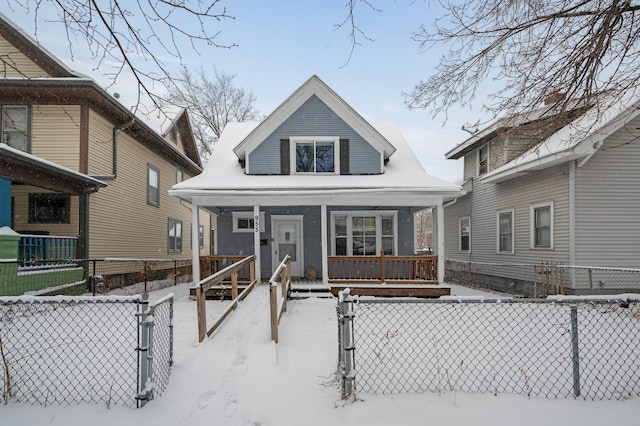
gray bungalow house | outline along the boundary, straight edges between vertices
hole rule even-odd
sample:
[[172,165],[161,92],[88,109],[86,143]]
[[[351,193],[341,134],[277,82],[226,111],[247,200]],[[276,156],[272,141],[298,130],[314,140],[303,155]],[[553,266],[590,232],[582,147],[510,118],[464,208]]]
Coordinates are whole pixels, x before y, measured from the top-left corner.
[[[171,195],[213,212],[215,255],[256,255],[256,267],[262,277],[268,277],[288,253],[292,259],[293,277],[314,276],[325,283],[340,281],[345,282],[372,281],[391,283],[442,282],[444,254],[442,200],[460,195],[462,188],[427,175],[396,126],[391,123],[369,123],[316,76],[312,76],[261,123],[229,123],[222,134],[202,174],[177,184],[169,191]],[[437,257],[416,257],[414,213],[428,208],[436,209]],[[194,277],[200,277],[200,271],[194,271]]]
[[[605,97],[599,108],[576,104],[566,112],[558,113],[552,103],[536,111],[499,120],[458,145],[445,155],[450,159],[463,159],[465,195],[449,200],[444,206],[446,234],[447,274],[451,279],[461,275],[475,283],[494,282],[497,289],[508,290],[510,286],[521,286],[535,279],[531,268],[516,268],[509,265],[561,264],[566,273],[561,279],[568,292],[590,292],[595,283],[586,284],[587,278],[578,276],[579,267],[639,268],[640,206],[640,93],[636,91]],[[619,285],[604,278],[598,281],[601,292]],[[474,275],[472,264],[494,265]]]

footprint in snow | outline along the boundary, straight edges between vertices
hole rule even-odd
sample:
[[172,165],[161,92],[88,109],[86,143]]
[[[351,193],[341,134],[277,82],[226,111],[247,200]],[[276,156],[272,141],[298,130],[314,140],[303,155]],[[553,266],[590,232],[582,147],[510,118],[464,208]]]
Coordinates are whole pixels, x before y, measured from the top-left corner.
[[207,407],[209,405],[210,401],[212,398],[217,392],[213,390],[209,390],[203,393],[202,393],[198,399],[197,405],[199,409],[203,409]]

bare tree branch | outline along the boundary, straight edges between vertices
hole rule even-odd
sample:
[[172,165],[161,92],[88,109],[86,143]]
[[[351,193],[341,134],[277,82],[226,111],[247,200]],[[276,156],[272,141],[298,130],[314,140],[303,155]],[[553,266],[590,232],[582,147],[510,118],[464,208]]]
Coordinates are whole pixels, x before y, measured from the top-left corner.
[[241,121],[259,120],[259,114],[255,106],[256,99],[255,95],[234,84],[235,75],[226,74],[214,68],[213,79],[210,78],[203,68],[195,75],[185,68],[176,80],[179,84],[170,89],[168,102],[188,110],[190,115],[195,136],[198,142],[201,157],[205,160],[210,156],[213,146],[229,121]]
[[433,75],[419,82],[410,93],[405,94],[408,108],[427,108],[435,116],[442,114],[446,117],[447,110],[453,106],[468,106],[476,96],[481,85],[492,79],[501,87],[493,91],[485,104],[486,108],[494,114],[527,110],[539,106],[550,91],[559,90],[566,94],[567,101],[577,98],[597,102],[596,96],[599,92],[637,88],[640,83],[640,32],[639,27],[640,5],[631,0],[522,0],[518,1],[488,0],[481,2],[467,0],[455,4],[451,2],[442,5],[447,13],[437,21],[433,29],[423,26],[414,33],[414,38],[425,52],[436,46],[445,46],[450,50],[441,59]]

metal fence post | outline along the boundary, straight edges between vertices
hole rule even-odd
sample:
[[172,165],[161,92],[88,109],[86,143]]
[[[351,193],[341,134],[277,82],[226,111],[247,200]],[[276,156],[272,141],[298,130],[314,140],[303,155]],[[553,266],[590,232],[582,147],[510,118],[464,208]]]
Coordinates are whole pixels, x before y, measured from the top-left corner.
[[342,398],[347,399],[352,396],[354,392],[355,376],[355,361],[354,354],[355,346],[353,328],[353,319],[355,316],[353,309],[353,298],[347,289],[339,293],[339,323],[341,323],[339,327],[340,340],[339,347],[341,351],[340,358],[340,364],[342,376]]
[[153,317],[150,313],[149,307],[148,294],[144,292],[140,306],[141,311],[139,314],[140,340],[138,350],[140,352],[139,363],[140,379],[138,393],[136,399],[140,401],[140,405],[144,406],[147,402],[153,398],[153,368],[152,370],[153,354],[152,342],[153,336]]
[[572,352],[573,374],[573,382],[574,396],[579,398],[581,389],[580,388],[580,371],[579,364],[578,329],[578,325],[577,306],[571,306],[570,310],[571,320],[571,340]]

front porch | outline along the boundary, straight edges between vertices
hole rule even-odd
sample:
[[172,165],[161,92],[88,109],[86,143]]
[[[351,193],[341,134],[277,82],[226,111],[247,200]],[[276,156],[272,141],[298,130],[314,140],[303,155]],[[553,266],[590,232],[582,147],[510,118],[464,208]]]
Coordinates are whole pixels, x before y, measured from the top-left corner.
[[[337,297],[338,292],[348,288],[352,289],[350,294],[392,297],[438,297],[450,294],[450,287],[438,285],[438,257],[421,255],[411,256],[391,256],[381,253],[380,256],[328,256],[328,276],[326,280],[315,277],[292,276],[292,291],[300,296],[311,295],[317,296],[332,294]],[[216,255],[214,256],[200,256],[200,269],[202,279],[212,275],[229,266],[246,258],[246,256],[232,256]],[[208,298],[223,298],[230,297],[232,283],[228,282],[209,289],[206,294]],[[247,265],[238,271],[238,288],[241,290],[252,282],[254,275],[253,271]]]

